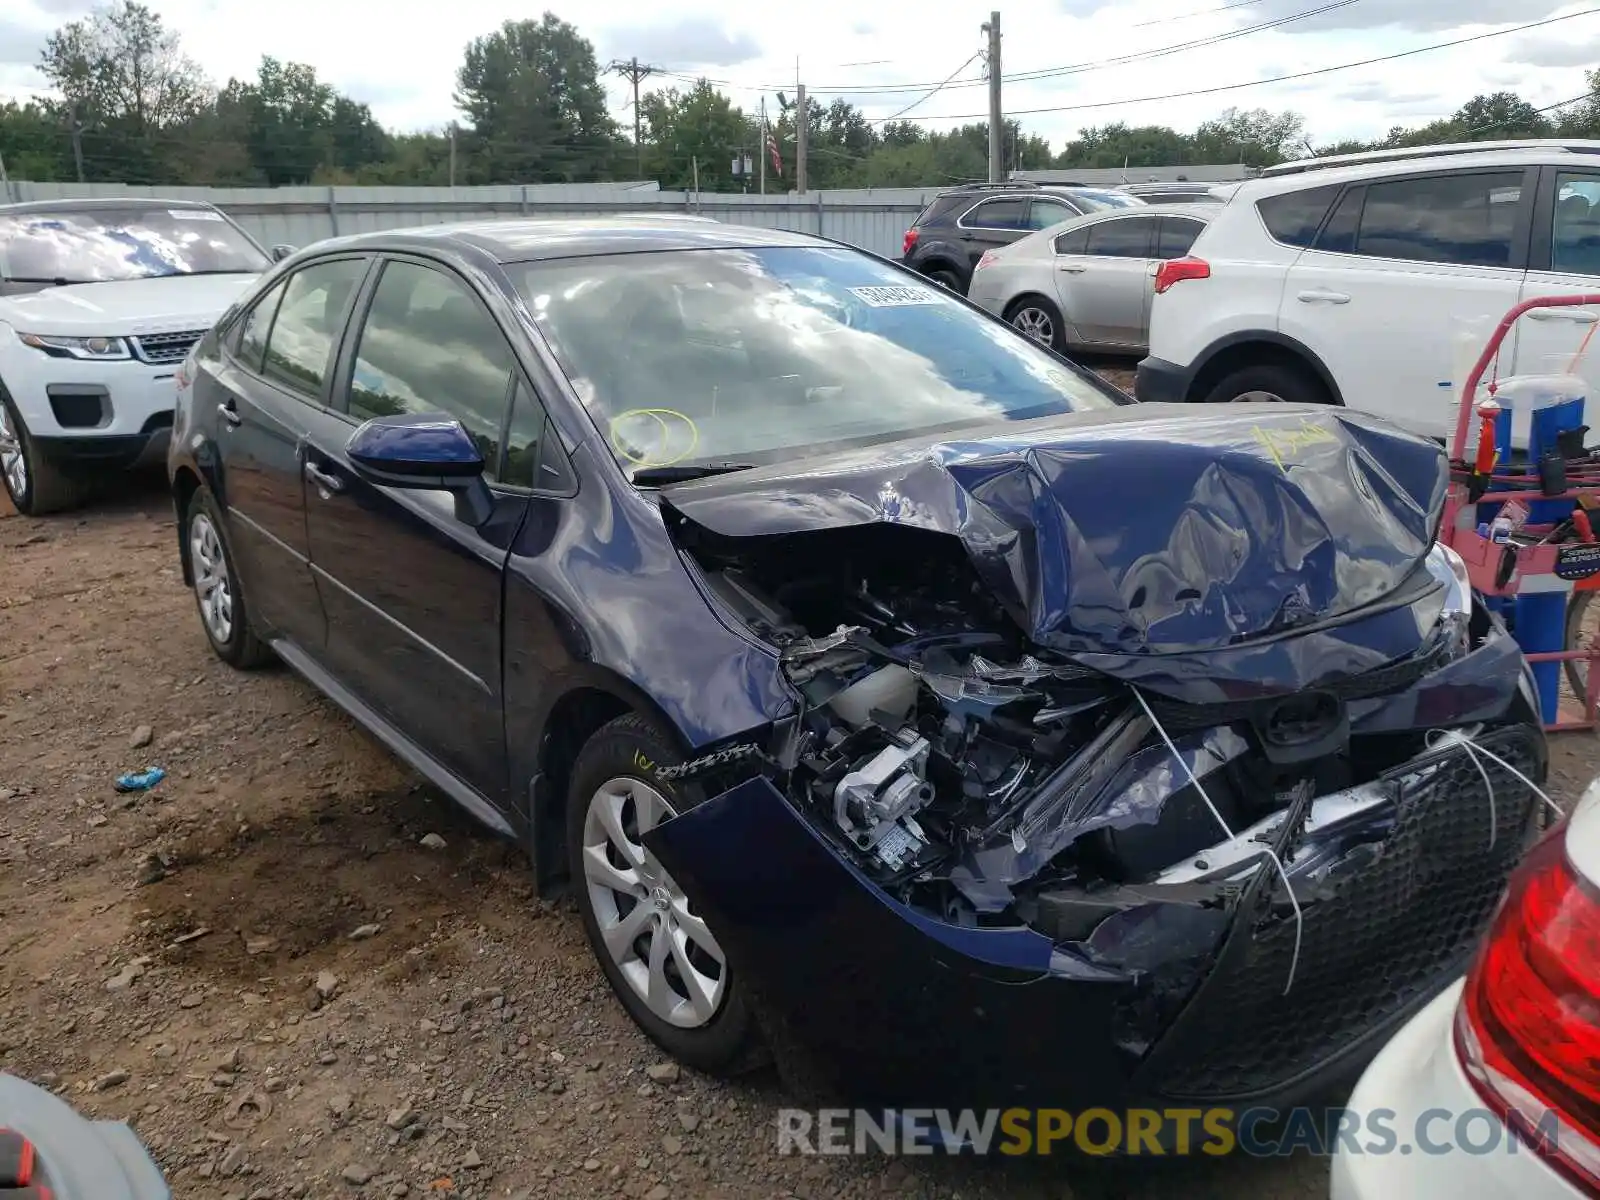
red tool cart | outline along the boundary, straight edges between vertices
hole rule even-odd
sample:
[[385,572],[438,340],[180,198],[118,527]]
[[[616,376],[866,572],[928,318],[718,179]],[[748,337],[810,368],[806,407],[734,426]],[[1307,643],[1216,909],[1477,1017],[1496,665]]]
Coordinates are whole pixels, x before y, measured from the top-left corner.
[[[1466,379],[1450,453],[1451,475],[1440,539],[1464,559],[1472,586],[1504,617],[1534,667],[1546,729],[1554,731],[1596,728],[1600,697],[1600,636],[1581,647],[1583,624],[1600,579],[1600,458],[1583,449],[1583,394],[1533,414],[1527,460],[1512,461],[1510,442],[1513,412],[1494,398],[1512,379],[1483,381],[1497,363],[1502,343],[1520,317],[1536,309],[1600,305],[1600,293],[1525,299],[1501,319]],[[1560,713],[1560,684],[1563,673],[1582,710],[1580,717]],[[1592,324],[1569,364],[1567,376],[1582,358],[1597,326]],[[1469,442],[1476,430],[1477,446],[1469,452]]]

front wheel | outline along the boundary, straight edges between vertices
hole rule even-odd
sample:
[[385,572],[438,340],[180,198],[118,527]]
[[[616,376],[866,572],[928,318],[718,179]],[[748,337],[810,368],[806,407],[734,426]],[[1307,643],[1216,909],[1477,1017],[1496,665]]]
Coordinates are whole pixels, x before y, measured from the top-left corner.
[[183,534],[188,556],[197,608],[205,634],[217,656],[229,665],[248,671],[271,661],[271,650],[257,638],[250,626],[247,603],[224,532],[224,525],[218,504],[208,488],[201,486],[195,491],[186,510]]
[[583,748],[574,767],[567,808],[570,867],[585,932],[607,980],[632,1019],[655,1042],[681,1062],[712,1075],[731,1075],[757,1062],[759,1043],[748,1000],[713,932],[642,841],[643,834],[694,803],[688,791],[655,778],[651,764],[669,764],[679,759],[668,739],[642,718],[630,714],[612,721],[597,732]]
[[42,455],[9,396],[0,391],[0,476],[13,506],[23,515],[37,517],[77,507],[92,495],[87,482],[72,478]]

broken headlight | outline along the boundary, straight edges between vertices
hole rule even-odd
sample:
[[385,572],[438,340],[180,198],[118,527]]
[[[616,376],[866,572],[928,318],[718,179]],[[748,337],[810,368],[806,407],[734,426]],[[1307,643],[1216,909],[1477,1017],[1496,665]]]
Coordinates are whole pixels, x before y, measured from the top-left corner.
[[1469,629],[1472,611],[1473,593],[1465,562],[1457,552],[1442,543],[1436,542],[1425,558],[1428,570],[1444,589],[1443,608],[1439,618],[1439,635],[1450,643],[1452,658],[1465,653],[1469,647]]

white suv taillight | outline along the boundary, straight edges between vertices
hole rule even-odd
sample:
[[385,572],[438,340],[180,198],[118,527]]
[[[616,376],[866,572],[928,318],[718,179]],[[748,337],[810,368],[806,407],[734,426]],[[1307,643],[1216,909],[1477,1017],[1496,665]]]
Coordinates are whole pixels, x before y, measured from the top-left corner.
[[1567,839],[1579,825],[1592,832],[1600,795],[1592,784],[1572,818],[1544,838],[1517,869],[1466,984],[1455,1022],[1455,1051],[1481,1099],[1554,1167],[1590,1196],[1600,1196],[1600,891],[1572,866]]
[[1201,258],[1185,257],[1163,261],[1160,265],[1155,276],[1154,290],[1156,294],[1164,293],[1177,283],[1186,280],[1208,279],[1210,275],[1210,264]]

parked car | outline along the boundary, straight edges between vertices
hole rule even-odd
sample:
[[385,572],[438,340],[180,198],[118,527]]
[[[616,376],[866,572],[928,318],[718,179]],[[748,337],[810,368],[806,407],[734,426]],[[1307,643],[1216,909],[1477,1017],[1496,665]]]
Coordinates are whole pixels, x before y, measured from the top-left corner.
[[1229,198],[1238,187],[1238,183],[1162,182],[1121,184],[1120,190],[1149,204],[1156,205],[1210,203],[1220,203]]
[[1164,205],[1158,209],[1110,210],[1075,218],[982,256],[968,291],[970,300],[1042,343],[1058,351],[1078,350],[1144,353],[1148,343],[1148,322],[1156,266],[1163,260],[1185,257],[1214,209],[1213,205]]
[[621,217],[567,222],[516,221],[365,234],[312,247],[255,284],[183,364],[169,464],[183,572],[216,655],[243,668],[281,657],[488,827],[529,847],[541,895],[569,886],[606,979],[639,1028],[688,1065],[727,1074],[774,1054],[785,1069],[815,1063],[852,1095],[881,1102],[1118,1106],[1121,1096],[1289,1098],[1349,1074],[1365,1050],[1457,974],[1519,853],[1534,806],[1527,787],[1430,738],[1459,724],[1535,780],[1546,758],[1524,658],[1499,624],[1472,600],[1459,559],[1432,543],[1446,477],[1439,447],[1360,414],[1276,406],[1194,411],[1140,404],[905,268],[816,237],[766,229]]
[[40,515],[75,506],[106,473],[163,462],[172,415],[175,371],[190,347],[272,259],[245,231],[209,203],[124,197],[108,200],[61,200],[0,206],[0,472],[13,505],[27,515]]
[[1349,1100],[1354,1113],[1388,1112],[1390,1129],[1409,1146],[1405,1153],[1355,1154],[1341,1141],[1332,1167],[1332,1200],[1376,1200],[1389,1197],[1513,1196],[1523,1200],[1577,1200],[1600,1193],[1600,1117],[1594,1101],[1600,1069],[1600,952],[1600,785],[1598,778],[1513,875],[1503,903],[1469,974],[1418,1013],[1376,1057]]
[[1143,202],[1113,190],[1082,187],[1044,187],[1023,180],[992,184],[971,184],[941,192],[919,215],[903,237],[902,263],[950,289],[965,293],[976,264],[986,251],[1016,242],[1032,231],[1044,229],[1083,213],[1136,206]]
[[[1454,430],[1462,344],[1481,350],[1496,322],[1524,297],[1600,292],[1600,142],[1544,141],[1498,147],[1428,147],[1286,164],[1242,185],[1216,214],[1187,257],[1163,266],[1152,307],[1150,355],[1138,368],[1137,395],[1144,400],[1223,402],[1243,399],[1342,404],[1381,414],[1419,432],[1442,437]],[[1564,370],[1600,316],[1599,306],[1540,311],[1521,322],[1499,367],[1500,375]],[[1589,353],[1578,368],[1593,388],[1600,389],[1600,354]]]

